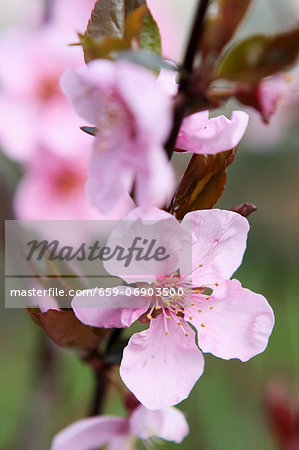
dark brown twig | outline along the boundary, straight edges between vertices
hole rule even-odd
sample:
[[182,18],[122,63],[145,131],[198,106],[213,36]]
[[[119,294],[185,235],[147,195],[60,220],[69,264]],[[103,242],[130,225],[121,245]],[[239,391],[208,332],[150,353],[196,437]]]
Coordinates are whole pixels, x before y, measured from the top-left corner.
[[180,79],[177,100],[178,100],[175,108],[174,115],[173,127],[165,147],[169,159],[171,158],[182,122],[184,118],[188,104],[187,100],[189,79],[192,72],[197,49],[203,33],[203,27],[205,18],[209,3],[209,0],[199,0],[194,22],[191,32],[190,37],[182,67],[182,71]]

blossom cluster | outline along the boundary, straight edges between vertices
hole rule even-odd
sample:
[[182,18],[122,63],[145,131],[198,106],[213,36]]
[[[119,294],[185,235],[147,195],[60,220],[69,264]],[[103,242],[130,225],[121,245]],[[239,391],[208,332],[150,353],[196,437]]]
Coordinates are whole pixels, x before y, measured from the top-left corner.
[[[186,418],[175,406],[187,398],[204,370],[204,352],[227,360],[235,358],[245,362],[265,350],[274,325],[274,314],[265,297],[243,287],[240,282],[232,277],[241,264],[246,247],[249,221],[236,211],[212,208],[225,188],[212,185],[212,189],[221,191],[209,207],[197,207],[193,197],[220,173],[223,181],[227,160],[220,168],[208,171],[191,183],[192,192],[181,225],[172,209],[177,192],[176,173],[166,146],[174,127],[174,113],[181,101],[182,75],[178,66],[166,65],[159,73],[132,60],[115,56],[95,58],[85,64],[80,46],[66,46],[77,38],[72,30],[86,24],[93,2],[78,0],[74,3],[72,17],[68,16],[67,0],[59,0],[55,6],[51,20],[30,31],[13,30],[4,33],[0,45],[1,56],[8,62],[0,67],[1,94],[0,143],[6,156],[19,163],[24,173],[14,197],[14,214],[19,219],[121,219],[109,238],[109,248],[129,248],[134,230],[150,220],[165,247],[175,249],[175,257],[165,258],[162,265],[153,257],[144,264],[136,261],[126,265],[122,259],[106,258],[103,264],[108,273],[139,289],[150,287],[153,294],[140,297],[137,306],[134,297],[93,295],[91,305],[85,305],[85,296],[77,295],[72,299],[72,315],[83,326],[106,329],[127,328],[137,321],[144,327],[143,331],[133,334],[123,349],[119,373],[124,384],[138,402],[126,417],[106,416],[82,419],[57,434],[52,443],[52,450],[87,450],[104,445],[109,449],[132,449],[137,438],[145,441],[160,438],[180,443],[188,433]],[[249,115],[241,110],[234,110],[229,117],[210,112],[214,105],[207,92],[201,92],[202,86],[191,86],[202,102],[190,102],[179,124],[172,151],[179,158],[188,153],[192,160],[216,161],[231,152],[231,158],[247,130]],[[270,119],[286,90],[285,78],[281,74],[254,84],[254,106],[266,121]],[[252,101],[253,88],[239,82],[237,95]],[[186,265],[185,226],[191,230],[191,263]],[[154,290],[166,288],[167,295],[156,295]],[[52,310],[63,312],[55,305]]]

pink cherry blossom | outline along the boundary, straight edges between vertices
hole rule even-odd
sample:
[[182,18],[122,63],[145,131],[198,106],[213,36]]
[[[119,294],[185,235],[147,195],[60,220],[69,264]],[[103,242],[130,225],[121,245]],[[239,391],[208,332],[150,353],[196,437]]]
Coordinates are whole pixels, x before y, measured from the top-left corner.
[[73,67],[83,61],[82,50],[78,47],[68,47],[69,42],[64,33],[52,27],[48,26],[34,31],[11,29],[3,33],[0,37],[0,55],[2,63],[0,69],[0,82],[1,86],[0,99],[0,144],[7,156],[20,162],[24,162],[31,158],[38,147],[45,146],[60,155],[73,158],[75,150],[81,151],[88,146],[89,138],[79,129],[80,121],[60,89],[59,80],[62,73],[66,68]]
[[299,90],[299,65],[288,74],[277,75],[263,82],[260,88],[260,101],[263,106],[264,120],[261,119],[260,114],[254,111],[251,111],[250,121],[246,135],[245,142],[251,150],[255,149],[260,152],[261,150],[272,150],[279,147],[285,136],[288,130],[298,118]]
[[163,146],[170,132],[171,120],[171,103],[168,97],[157,84],[154,76],[148,70],[127,62],[118,61],[96,60],[88,64],[86,68],[82,68],[65,72],[61,82],[63,90],[73,103],[77,111],[88,123],[96,126],[98,131],[94,144],[93,154],[89,164],[89,179],[87,185],[87,192],[92,204],[102,212],[108,211],[113,203],[120,201],[130,192],[134,191],[134,196],[137,204],[145,206],[157,205],[161,206],[166,203],[168,195],[172,191],[174,179],[172,170],[168,162]]
[[[101,327],[113,327],[128,326],[135,320],[137,314],[141,323],[150,322],[149,329],[133,335],[124,351],[120,369],[120,374],[124,382],[140,402],[150,409],[161,409],[178,403],[187,398],[196,381],[202,374],[204,367],[204,358],[199,348],[224,359],[238,358],[242,361],[246,361],[265,350],[274,324],[273,312],[266,299],[262,296],[242,287],[239,281],[230,278],[241,263],[246,246],[246,242],[249,225],[247,219],[234,212],[216,209],[196,211],[187,214],[181,223],[183,238],[179,245],[177,234],[165,233],[164,221],[177,223],[173,216],[155,208],[147,211],[139,207],[127,214],[126,219],[140,223],[142,219],[156,221],[156,233],[160,235],[168,250],[175,242],[177,246],[170,262],[164,265],[157,262],[155,268],[151,264],[148,269],[150,286],[155,288],[154,296],[139,298],[139,304],[135,310],[130,308],[136,301],[136,297],[106,297],[94,296],[92,304],[86,306],[81,297],[74,297],[72,306],[77,317],[85,324]],[[186,263],[185,227],[192,227],[192,243],[191,268]],[[144,266],[132,264],[130,282],[144,281]],[[127,272],[124,277],[123,263],[113,260],[114,276],[117,273],[125,279],[129,278]],[[115,232],[117,240],[122,247],[129,238],[128,233]],[[169,288],[164,297],[158,294],[158,289]],[[180,244],[182,258],[176,260]],[[195,333],[190,324],[197,330],[198,347],[196,341]],[[106,269],[111,273],[111,265],[105,263]],[[177,261],[175,268],[172,261]],[[170,288],[176,290],[170,293]],[[122,223],[121,230],[125,229]]]
[[[231,149],[237,146],[243,137],[247,127],[249,118],[248,114],[242,111],[232,111],[231,120],[222,115],[213,118],[209,118],[210,112],[206,110],[188,116],[183,120],[176,144],[178,149],[197,154],[213,154]],[[176,82],[177,76],[177,72],[168,70],[162,70],[158,79],[158,83],[168,95],[173,96],[178,92],[178,85]]]
[[289,81],[286,75],[282,74],[278,74],[270,78],[262,80],[259,85],[257,94],[263,120],[267,123],[276,112],[279,107],[279,104],[284,102],[290,94],[290,88]]
[[177,409],[172,407],[161,410],[153,411],[147,409],[140,404],[126,419],[114,416],[105,416],[82,419],[69,426],[56,435],[51,446],[51,450],[88,450],[105,446],[110,450],[134,450],[136,438],[148,441],[152,438],[158,437],[170,441],[181,443],[189,431],[187,422],[183,414]]
[[[17,187],[14,199],[14,208],[17,219],[26,220],[90,220],[102,218],[96,209],[91,206],[88,201],[85,192],[85,185],[87,177],[87,161],[89,154],[88,149],[85,149],[86,153],[76,154],[73,160],[61,157],[52,152],[48,151],[42,147],[26,165],[26,171]],[[105,216],[106,219],[119,219],[132,208],[132,202],[128,196],[125,202],[117,208],[112,208],[109,216]]]
[[182,124],[176,145],[180,149],[193,153],[200,154],[213,154],[235,148],[240,142],[246,130],[248,123],[248,117],[247,113],[240,111],[232,111],[231,121],[222,115],[214,118],[209,118],[209,111],[203,111],[189,116],[185,118]]

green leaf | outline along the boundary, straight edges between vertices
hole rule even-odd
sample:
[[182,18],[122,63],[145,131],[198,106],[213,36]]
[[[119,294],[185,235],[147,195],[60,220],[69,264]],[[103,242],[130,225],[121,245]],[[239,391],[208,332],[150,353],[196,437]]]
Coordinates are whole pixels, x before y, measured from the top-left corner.
[[126,60],[155,70],[159,70],[163,68],[167,70],[176,71],[178,70],[175,65],[171,64],[160,56],[154,53],[150,52],[146,50],[123,50],[118,55],[118,60]]
[[95,136],[97,133],[97,128],[95,127],[84,126],[80,127],[81,130],[90,135]]
[[86,31],[84,35],[79,35],[84,51],[85,61],[87,62],[94,59],[101,58],[115,58],[114,53],[127,48],[141,48],[149,50],[161,55],[161,39],[158,27],[146,5],[145,0],[98,0],[95,5],[90,18]]
[[87,35],[82,35],[78,34],[79,38],[84,51],[84,59],[86,63],[95,59],[102,59],[100,58],[109,59],[114,59],[115,55],[115,52],[130,48],[129,43],[123,39],[116,36],[112,36],[104,37],[100,39],[95,39]]
[[221,62],[218,68],[216,79],[223,78],[230,81],[246,83],[256,85],[263,78],[287,69],[294,65],[298,56],[299,50],[299,28],[289,32],[274,36],[256,35],[245,39],[238,43],[228,50]]
[[111,36],[123,38],[125,31],[125,18],[135,9],[145,4],[144,0],[97,0],[88,23],[86,31],[87,35],[97,39],[104,37]]
[[216,59],[223,49],[233,37],[240,23],[246,14],[253,0],[216,0],[215,5],[217,8],[217,13],[209,16],[206,21],[203,35],[200,46],[201,51],[204,59],[208,57]]
[[140,33],[143,26],[144,18],[148,11],[148,9],[146,5],[142,5],[131,12],[126,19],[125,26],[125,38],[130,42],[135,39],[137,38]]
[[224,190],[226,183],[226,168],[234,160],[236,149],[212,155],[193,155],[178,188],[173,201],[170,212],[180,221],[188,212],[203,209],[209,209],[213,207],[221,196]]
[[146,49],[150,51],[159,55],[162,55],[162,50],[161,37],[158,26],[149,10],[146,15],[145,15],[142,28],[140,34],[140,46],[142,49]]

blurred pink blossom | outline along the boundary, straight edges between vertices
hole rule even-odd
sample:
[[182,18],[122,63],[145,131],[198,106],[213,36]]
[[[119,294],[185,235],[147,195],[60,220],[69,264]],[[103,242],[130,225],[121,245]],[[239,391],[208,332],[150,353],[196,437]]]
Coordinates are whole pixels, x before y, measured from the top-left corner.
[[[27,164],[26,171],[17,188],[14,200],[14,208],[17,219],[28,220],[84,220],[101,219],[99,212],[89,204],[85,192],[85,185],[87,177],[87,171],[86,167],[89,154],[88,150],[84,149],[86,153],[77,154],[72,160],[61,157],[43,148],[35,154],[34,158]],[[133,207],[133,203],[128,197],[118,208],[111,207],[111,214],[105,217],[105,219],[116,219],[120,218]]]
[[2,63],[0,69],[0,143],[7,156],[20,162],[24,162],[31,158],[37,148],[44,146],[61,156],[73,158],[75,150],[82,152],[88,145],[89,140],[79,128],[80,122],[60,89],[59,79],[63,71],[67,68],[74,66],[83,61],[82,50],[78,47],[68,47],[64,34],[55,28],[48,26],[36,31],[10,30],[0,35],[0,55]]
[[259,98],[264,116],[264,121],[256,111],[251,110],[249,124],[245,139],[246,144],[253,150],[271,149],[276,147],[282,142],[291,126],[298,121],[299,87],[299,65],[288,74],[284,74],[278,75],[262,82],[259,91]]
[[260,106],[261,112],[263,119],[266,123],[270,121],[271,117],[276,113],[280,103],[290,95],[289,82],[284,74],[278,74],[270,78],[262,80],[258,87],[257,96],[258,94],[258,101]]
[[[136,262],[127,267],[124,275],[124,264],[115,260],[104,263],[107,271],[134,283],[143,282],[147,272],[154,280],[150,287],[184,289],[184,294],[170,294],[165,296],[139,297],[137,309],[131,309],[136,299],[134,295],[126,297],[119,295],[115,297],[93,296],[91,305],[86,306],[81,296],[75,297],[71,303],[75,313],[79,320],[88,325],[100,327],[115,327],[130,326],[138,317],[143,322],[149,322],[150,326],[148,330],[133,335],[124,351],[120,372],[123,381],[141,403],[151,409],[158,409],[174,405],[187,398],[196,381],[202,374],[204,367],[204,358],[196,343],[195,333],[190,324],[196,329],[198,344],[202,351],[226,359],[236,358],[246,361],[265,350],[274,324],[273,312],[266,299],[262,296],[242,287],[239,281],[229,279],[241,263],[246,246],[246,242],[249,225],[247,219],[234,212],[215,209],[196,211],[187,214],[182,222],[183,226],[192,226],[192,267],[186,263],[185,244],[180,232],[166,232],[162,224],[166,221],[178,223],[170,214],[155,208],[146,211],[140,207],[129,213],[125,219],[138,223],[142,220],[155,220],[157,233],[162,233],[161,239],[167,249],[177,246],[175,256],[166,260],[164,266],[154,260],[144,266]],[[130,233],[125,233],[123,225],[116,234],[118,244],[126,248],[131,238]],[[212,288],[212,293],[205,293],[207,288]]]
[[187,422],[183,414],[177,409],[172,407],[156,411],[149,410],[140,404],[130,415],[127,419],[114,416],[105,416],[82,419],[69,426],[56,435],[51,446],[51,450],[88,450],[101,447],[106,445],[108,450],[131,450],[135,448],[136,437],[146,441],[158,437],[170,441],[181,443],[189,431]]
[[[162,79],[157,83],[153,75],[147,70],[127,62],[114,62],[99,60],[89,63],[86,68],[65,71],[61,83],[64,91],[75,107],[78,113],[90,124],[96,126],[97,130],[93,153],[89,165],[89,179],[87,183],[87,191],[90,201],[102,213],[109,211],[111,204],[120,201],[129,192],[133,192],[136,204],[145,207],[165,205],[173,189],[174,177],[165,153],[164,145],[169,135],[172,116],[170,91],[165,90],[167,85],[175,87],[174,74],[170,74],[164,85]],[[234,111],[231,120],[221,116],[210,120],[208,110],[188,117],[183,122],[177,142],[178,148],[195,153],[215,153],[228,150],[238,145],[247,127],[248,117],[246,113]]]
[[113,204],[121,201],[130,192],[134,191],[134,197],[137,204],[145,206],[157,205],[161,206],[165,204],[174,184],[174,177],[163,146],[170,132],[172,114],[170,99],[157,84],[154,75],[147,70],[131,63],[119,61],[96,60],[89,63],[87,67],[66,71],[62,77],[61,83],[64,91],[74,105],[78,113],[89,123],[97,127],[97,133],[94,143],[93,153],[89,165],[89,179],[87,185],[87,193],[92,204],[105,214]]

